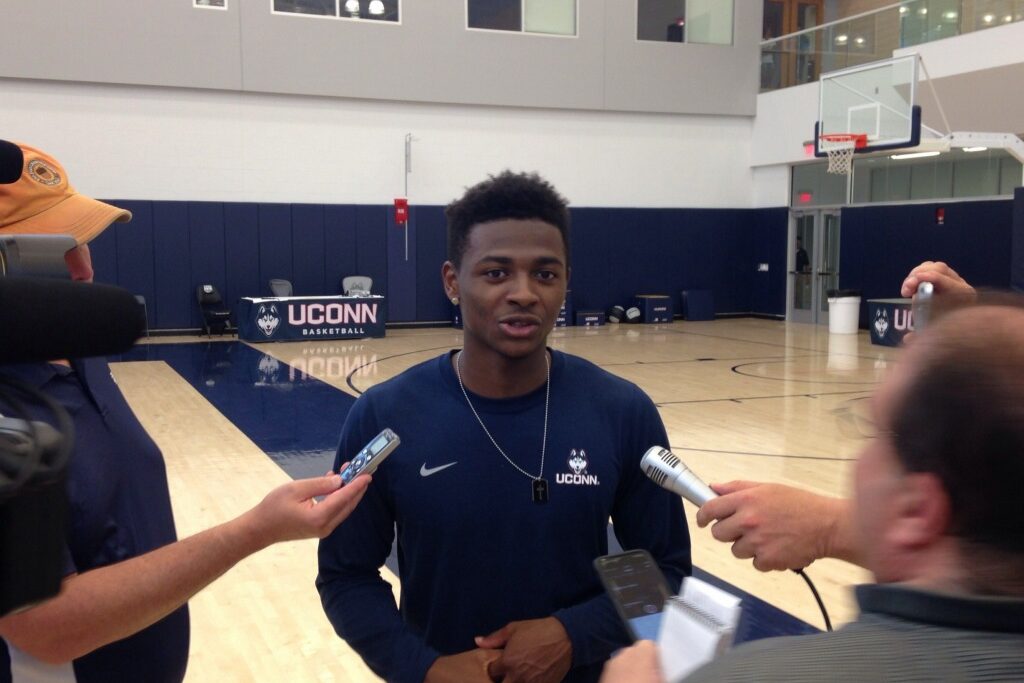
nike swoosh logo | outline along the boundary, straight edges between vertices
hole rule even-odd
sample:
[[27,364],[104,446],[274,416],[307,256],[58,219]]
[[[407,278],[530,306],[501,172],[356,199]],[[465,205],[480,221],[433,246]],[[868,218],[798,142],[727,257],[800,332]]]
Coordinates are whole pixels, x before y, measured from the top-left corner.
[[425,463],[421,466],[420,473],[421,477],[427,477],[437,473],[448,468],[457,464],[457,461],[443,465],[431,468],[428,468]]

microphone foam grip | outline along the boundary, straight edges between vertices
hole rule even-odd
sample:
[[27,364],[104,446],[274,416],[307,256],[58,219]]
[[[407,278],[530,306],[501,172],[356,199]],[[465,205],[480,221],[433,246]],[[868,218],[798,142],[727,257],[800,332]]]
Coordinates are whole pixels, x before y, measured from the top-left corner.
[[44,278],[13,277],[0,279],[0,328],[3,332],[0,342],[0,363],[16,363],[108,355],[127,351],[144,332],[145,326],[142,307],[131,293],[119,287]]

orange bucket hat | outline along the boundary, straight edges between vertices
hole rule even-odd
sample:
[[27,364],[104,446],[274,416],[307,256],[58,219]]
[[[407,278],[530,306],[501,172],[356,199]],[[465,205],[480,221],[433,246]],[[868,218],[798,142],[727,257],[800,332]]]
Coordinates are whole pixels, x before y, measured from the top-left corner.
[[80,194],[69,184],[65,170],[54,158],[37,149],[17,142],[24,155],[24,163],[20,180],[10,184],[0,184],[0,234],[67,234],[72,236],[79,245],[88,243],[114,222],[129,222],[133,216],[130,212]]

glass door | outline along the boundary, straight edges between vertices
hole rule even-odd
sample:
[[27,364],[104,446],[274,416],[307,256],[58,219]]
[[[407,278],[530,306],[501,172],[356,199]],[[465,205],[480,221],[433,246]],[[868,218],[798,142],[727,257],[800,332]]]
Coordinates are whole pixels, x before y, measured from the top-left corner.
[[793,211],[790,229],[790,259],[788,272],[787,321],[814,324],[828,324],[828,290],[838,287],[839,275],[840,214],[838,210]]

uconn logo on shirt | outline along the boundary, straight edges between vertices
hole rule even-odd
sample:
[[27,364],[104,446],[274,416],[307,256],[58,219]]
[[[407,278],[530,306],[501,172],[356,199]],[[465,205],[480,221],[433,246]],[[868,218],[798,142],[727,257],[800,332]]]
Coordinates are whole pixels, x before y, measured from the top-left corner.
[[557,473],[555,479],[558,484],[593,486],[600,486],[597,475],[587,473],[587,468],[589,464],[585,451],[582,449],[572,449],[567,462],[572,472],[565,472]]

